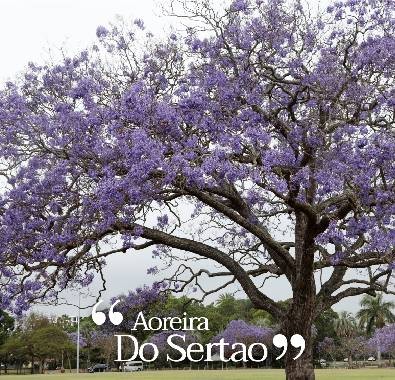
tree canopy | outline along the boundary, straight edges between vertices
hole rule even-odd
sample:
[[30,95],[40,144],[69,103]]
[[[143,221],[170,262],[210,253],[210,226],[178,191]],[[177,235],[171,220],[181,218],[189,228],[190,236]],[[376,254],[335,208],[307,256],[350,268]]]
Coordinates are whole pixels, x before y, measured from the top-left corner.
[[[301,1],[234,0],[220,10],[207,0],[198,3],[186,0],[171,2],[169,12],[189,23],[185,32],[158,39],[145,30],[141,19],[131,24],[97,28],[98,44],[57,64],[41,66],[31,63],[21,82],[9,83],[0,93],[0,172],[6,183],[0,197],[0,305],[19,313],[37,299],[55,300],[59,291],[75,284],[86,286],[104,266],[107,255],[152,247],[152,253],[176,270],[165,284],[176,293],[192,287],[203,297],[237,282],[255,306],[284,321],[285,334],[301,333],[311,348],[311,326],[315,317],[345,297],[380,291],[389,293],[394,257],[395,164],[394,105],[394,3],[390,0],[338,1],[323,12],[312,11]],[[287,308],[272,299],[266,283],[277,276],[286,278],[294,295]],[[288,378],[314,378],[309,348],[300,360],[287,366]],[[202,284],[207,277],[223,279],[220,286],[208,289]],[[219,271],[210,271],[205,259],[221,265]],[[330,277],[320,282],[315,275],[328,269]],[[365,278],[349,271],[367,268]],[[155,266],[148,272],[158,274]]]

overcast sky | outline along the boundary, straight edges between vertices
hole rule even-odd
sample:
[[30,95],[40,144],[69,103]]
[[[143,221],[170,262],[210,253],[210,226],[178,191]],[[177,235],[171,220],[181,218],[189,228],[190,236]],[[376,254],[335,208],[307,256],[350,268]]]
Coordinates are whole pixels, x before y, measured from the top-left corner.
[[[49,58],[50,51],[55,57],[62,46],[66,51],[71,53],[80,50],[93,42],[96,38],[95,33],[97,25],[105,25],[114,20],[117,15],[122,15],[125,19],[138,17],[143,19],[147,27],[157,34],[173,21],[160,16],[160,2],[155,0],[133,1],[135,0],[0,0],[0,83],[10,79],[21,72],[29,61],[40,62]],[[146,274],[147,267],[152,266],[151,253],[147,251],[142,253],[110,257],[106,271],[109,289],[105,295],[105,299],[151,281]],[[59,314],[65,312],[71,315],[76,315],[76,308],[63,306],[56,308],[43,308],[46,312]],[[273,290],[277,299],[287,298],[290,294],[283,283],[278,283]],[[347,309],[353,311],[357,309],[358,299],[344,301],[337,306],[337,310]],[[68,295],[68,301],[77,303],[75,295]],[[94,286],[92,292],[98,289]],[[82,300],[83,306],[87,302]]]
[[140,17],[155,31],[160,30],[165,23],[164,19],[156,16],[160,13],[158,1],[152,0],[137,1],[131,0],[0,0],[0,49],[1,53],[0,68],[0,79],[4,80],[13,76],[24,68],[28,61],[41,61],[48,56],[48,49],[55,51],[64,46],[70,52],[84,48],[95,40],[95,33],[97,25],[104,25],[115,19],[116,15],[121,15],[125,17]]

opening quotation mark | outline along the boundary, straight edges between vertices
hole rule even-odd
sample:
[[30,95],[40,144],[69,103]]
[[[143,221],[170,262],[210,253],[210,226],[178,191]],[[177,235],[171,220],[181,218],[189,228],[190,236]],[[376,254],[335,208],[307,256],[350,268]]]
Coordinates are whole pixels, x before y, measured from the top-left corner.
[[[283,348],[283,352],[275,359],[277,360],[281,359],[286,353],[288,348],[288,342],[287,337],[281,334],[278,334],[273,337],[273,345],[278,348]],[[296,334],[291,337],[290,342],[292,347],[296,348],[300,348],[300,353],[292,359],[294,360],[298,359],[303,353],[305,349],[305,340],[301,335],[297,334]]]
[[[120,302],[120,300],[116,300],[112,305],[109,310],[108,316],[111,323],[116,326],[121,324],[123,320],[123,315],[119,312],[114,311],[114,307]],[[96,310],[103,301],[101,300],[93,307],[91,316],[94,323],[99,326],[104,324],[106,320],[106,316],[104,312],[98,311]]]

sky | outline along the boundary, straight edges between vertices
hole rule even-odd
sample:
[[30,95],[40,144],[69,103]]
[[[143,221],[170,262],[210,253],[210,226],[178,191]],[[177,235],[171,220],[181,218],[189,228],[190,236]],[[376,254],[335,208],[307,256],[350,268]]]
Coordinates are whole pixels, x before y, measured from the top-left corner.
[[[97,25],[105,25],[109,22],[114,21],[117,15],[122,15],[126,20],[132,18],[142,18],[147,28],[158,34],[167,29],[169,24],[177,21],[160,16],[160,8],[161,2],[157,0],[146,0],[142,1],[132,0],[0,0],[0,85],[10,79],[21,73],[29,61],[41,63],[49,59],[57,58],[60,48],[71,54],[93,43],[96,38],[95,33]],[[146,269],[152,265],[151,252],[147,250],[140,253],[114,256],[109,258],[105,273],[108,285],[108,291],[103,295],[104,300],[142,285],[154,279],[147,278]],[[40,306],[35,309],[52,314],[63,314],[76,315],[77,307],[64,305],[56,307],[48,307]],[[286,284],[280,281],[273,290],[278,300],[291,296]],[[346,310],[355,311],[358,307],[358,299],[349,299],[336,306],[336,310]],[[78,296],[74,293],[65,296],[68,303],[78,304]],[[92,303],[92,298],[81,297],[81,306],[86,306]],[[91,290],[92,294],[97,295],[98,284],[96,281]],[[88,314],[88,309],[81,313]]]
[[105,25],[109,22],[114,21],[117,15],[121,15],[126,18],[133,17],[141,17],[153,32],[160,31],[166,23],[163,17],[157,17],[160,13],[160,2],[153,0],[138,1],[134,0],[0,0],[0,49],[1,53],[0,68],[0,80],[5,80],[11,78],[23,69],[29,61],[41,61],[48,58],[49,50],[55,55],[62,46],[69,52],[77,51],[87,46],[95,40],[95,33],[97,25]]

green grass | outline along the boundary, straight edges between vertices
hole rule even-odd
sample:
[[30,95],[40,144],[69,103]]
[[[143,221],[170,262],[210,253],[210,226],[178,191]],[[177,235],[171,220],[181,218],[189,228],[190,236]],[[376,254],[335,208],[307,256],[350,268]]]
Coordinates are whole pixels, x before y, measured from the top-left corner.
[[[77,375],[68,373],[64,374],[26,375],[8,375],[2,379],[11,380],[75,380],[124,380],[128,379],[145,380],[237,380],[278,380],[285,379],[284,371],[278,370],[244,370],[232,370],[220,371],[216,370],[200,371],[190,371],[186,370],[170,371],[147,371],[140,373],[109,373],[81,374]],[[353,379],[358,380],[395,379],[395,369],[360,369],[356,370],[336,369],[330,369],[326,370],[316,370],[316,376],[317,380],[334,380]]]

